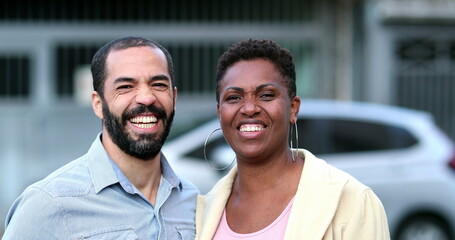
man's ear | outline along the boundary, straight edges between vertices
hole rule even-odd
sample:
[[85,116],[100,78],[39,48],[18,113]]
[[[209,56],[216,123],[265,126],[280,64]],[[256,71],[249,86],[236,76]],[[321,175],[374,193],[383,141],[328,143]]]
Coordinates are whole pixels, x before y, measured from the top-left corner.
[[176,105],[177,101],[176,103],[177,99],[177,93],[178,95],[177,87],[174,87],[173,90],[173,94],[174,106],[174,110],[176,110]]
[[295,96],[292,100],[291,105],[291,109],[290,114],[291,112],[290,119],[290,123],[292,123],[292,124],[296,122],[298,118],[298,115],[301,103],[301,99],[297,96]]
[[93,91],[92,94],[92,107],[95,114],[101,119],[103,119],[102,101],[101,97],[97,91]]

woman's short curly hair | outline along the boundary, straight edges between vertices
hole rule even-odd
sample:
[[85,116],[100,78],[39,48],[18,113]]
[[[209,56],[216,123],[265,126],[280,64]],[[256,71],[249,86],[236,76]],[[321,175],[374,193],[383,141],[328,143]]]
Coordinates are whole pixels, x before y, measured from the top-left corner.
[[229,68],[239,61],[246,60],[263,59],[272,62],[278,68],[284,79],[286,85],[288,89],[288,93],[291,99],[296,96],[296,80],[295,67],[291,53],[288,50],[281,47],[273,41],[269,40],[259,40],[249,39],[237,43],[228,48],[228,50],[221,55],[218,61],[216,79],[217,77],[216,97],[218,104],[220,99],[220,82]]

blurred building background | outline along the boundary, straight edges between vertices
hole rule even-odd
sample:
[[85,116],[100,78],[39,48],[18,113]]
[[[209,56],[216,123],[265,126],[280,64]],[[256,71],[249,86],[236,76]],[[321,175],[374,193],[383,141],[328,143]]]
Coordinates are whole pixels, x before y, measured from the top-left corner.
[[177,134],[180,126],[214,116],[216,112],[214,95],[215,83],[215,68],[218,56],[232,43],[249,38],[265,38],[275,40],[293,53],[297,69],[298,95],[304,98],[323,98],[364,101],[402,106],[431,112],[439,125],[451,138],[455,139],[455,2],[451,0],[236,0],[225,1],[197,0],[173,0],[163,1],[141,0],[65,0],[31,0],[13,1],[7,0],[0,3],[0,153],[0,218],[2,223],[10,204],[29,184],[43,177],[60,166],[85,153],[101,128],[100,120],[95,117],[90,106],[91,78],[89,66],[92,57],[98,47],[115,38],[128,35],[143,36],[156,40],[169,49],[174,58],[179,94],[175,125],[172,133]]

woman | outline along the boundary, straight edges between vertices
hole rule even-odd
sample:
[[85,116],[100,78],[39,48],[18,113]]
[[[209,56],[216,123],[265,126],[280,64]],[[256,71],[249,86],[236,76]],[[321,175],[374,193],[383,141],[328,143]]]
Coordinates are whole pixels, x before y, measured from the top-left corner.
[[232,169],[229,174],[219,181],[207,195],[199,197],[196,221],[197,233],[196,239],[350,239],[390,239],[385,213],[381,202],[371,190],[347,174],[332,167],[305,150],[292,151],[288,143],[290,132],[295,126],[301,100],[296,94],[295,75],[295,67],[290,53],[273,42],[266,40],[247,40],[234,45],[220,57],[217,72],[217,109],[222,131],[226,139],[236,154],[237,166]]

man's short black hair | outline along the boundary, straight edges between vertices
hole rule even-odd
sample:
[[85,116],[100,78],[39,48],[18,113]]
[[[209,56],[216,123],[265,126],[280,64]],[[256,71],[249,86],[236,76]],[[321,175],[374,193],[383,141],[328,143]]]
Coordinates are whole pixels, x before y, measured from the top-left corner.
[[173,64],[171,56],[169,52],[165,48],[155,41],[140,37],[129,36],[114,40],[106,44],[99,49],[94,56],[92,60],[91,66],[91,70],[93,79],[93,87],[95,91],[97,91],[100,97],[104,99],[104,84],[107,75],[106,64],[107,57],[111,51],[118,50],[129,49],[127,48],[148,46],[152,48],[157,48],[161,50],[164,54],[167,61],[167,65],[171,81],[172,86],[175,87],[175,79]]

